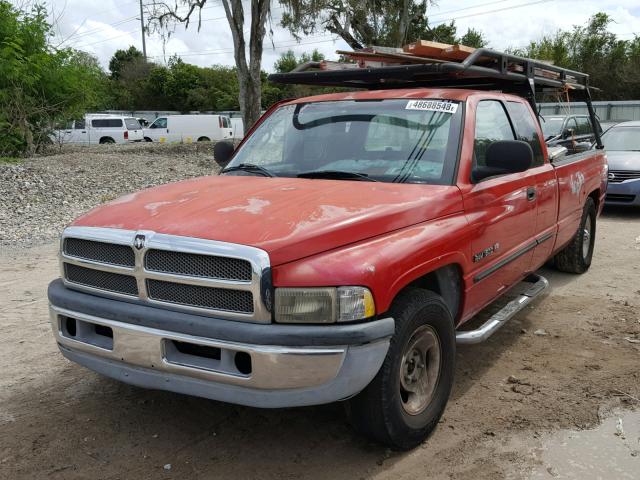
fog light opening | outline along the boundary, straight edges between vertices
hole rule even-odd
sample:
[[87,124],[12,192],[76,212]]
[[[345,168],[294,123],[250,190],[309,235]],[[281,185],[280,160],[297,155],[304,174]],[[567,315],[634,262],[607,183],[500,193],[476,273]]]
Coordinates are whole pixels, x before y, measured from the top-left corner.
[[99,335],[113,339],[113,330],[109,327],[103,325],[95,324],[94,325],[96,334]]
[[67,334],[72,337],[75,337],[77,333],[76,320],[72,318],[68,317],[63,317],[65,318],[64,323],[65,329]]
[[234,362],[236,367],[239,372],[245,375],[250,375],[252,371],[251,357],[248,353],[244,352],[236,352],[234,358]]

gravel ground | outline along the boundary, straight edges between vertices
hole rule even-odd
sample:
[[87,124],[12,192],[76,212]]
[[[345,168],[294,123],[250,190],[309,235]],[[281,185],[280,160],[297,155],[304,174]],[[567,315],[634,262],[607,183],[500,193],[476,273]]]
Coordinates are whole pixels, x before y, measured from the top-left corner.
[[[611,414],[611,408],[629,410],[639,406],[640,272],[640,213],[607,213],[599,219],[594,264],[585,275],[570,275],[548,270],[541,272],[551,281],[550,293],[520,313],[485,343],[458,348],[455,385],[445,415],[431,439],[410,453],[394,453],[355,434],[346,423],[340,404],[294,409],[260,410],[164,392],[146,390],[122,384],[70,363],[57,350],[47,315],[46,286],[58,274],[57,243],[0,251],[0,479],[106,479],[290,479],[468,480],[581,478],[637,479],[640,468],[640,444],[632,418],[625,419],[625,434],[605,433],[606,456],[627,460],[611,463],[586,448],[555,460],[544,455],[545,451],[559,452],[569,432],[593,427]],[[581,472],[596,466],[580,477],[567,477],[562,471]]]
[[[140,145],[123,147],[76,149],[14,165],[0,165],[0,251],[0,479],[148,479],[169,478],[354,479],[446,479],[481,480],[535,478],[563,478],[560,467],[540,452],[557,449],[557,434],[595,427],[615,409],[632,410],[640,405],[640,282],[640,212],[631,210],[606,211],[599,220],[593,266],[585,275],[569,275],[546,269],[542,272],[552,283],[549,293],[516,316],[484,344],[458,348],[455,385],[445,414],[431,439],[410,453],[394,453],[357,435],[346,425],[340,404],[295,409],[259,410],[165,392],[143,390],[114,381],[67,362],[58,352],[49,324],[46,292],[47,284],[59,275],[55,238],[66,223],[92,206],[125,193],[153,185],[217,171],[209,145]],[[606,446],[629,461],[610,467],[587,452],[566,456],[570,468],[598,463],[606,478],[636,478],[640,468],[640,441],[629,427],[625,435],[607,434]]]
[[209,143],[181,145],[145,144],[84,147],[68,146],[60,153],[28,159],[19,164],[0,164],[0,245],[7,246],[40,244],[56,237],[68,223],[80,214],[97,205],[131,192],[156,185],[218,172],[219,168],[213,160],[213,144]]

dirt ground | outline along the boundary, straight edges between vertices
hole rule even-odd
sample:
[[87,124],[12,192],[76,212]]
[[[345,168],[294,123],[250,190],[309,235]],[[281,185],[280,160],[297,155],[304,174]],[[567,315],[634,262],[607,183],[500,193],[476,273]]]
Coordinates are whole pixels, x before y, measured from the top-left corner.
[[[0,479],[100,479],[217,478],[448,479],[527,478],[535,468],[552,478],[559,476],[535,454],[554,431],[593,428],[614,409],[637,409],[640,391],[640,211],[606,211],[598,225],[596,252],[591,270],[585,275],[575,276],[544,270],[552,285],[549,294],[521,313],[483,345],[459,347],[456,383],[445,416],[436,431],[422,447],[408,453],[391,452],[356,435],[345,422],[341,405],[279,410],[259,410],[123,385],[71,364],[59,354],[50,331],[46,295],[47,283],[57,275],[56,244],[0,251]],[[608,478],[620,478],[613,470]],[[611,442],[619,441],[612,433]]]

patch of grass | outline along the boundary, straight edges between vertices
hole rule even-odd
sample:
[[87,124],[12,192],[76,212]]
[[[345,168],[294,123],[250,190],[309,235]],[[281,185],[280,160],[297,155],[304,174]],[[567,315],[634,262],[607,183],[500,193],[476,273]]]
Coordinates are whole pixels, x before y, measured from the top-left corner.
[[24,160],[23,158],[13,157],[0,157],[0,165],[5,164],[18,164],[23,162]]

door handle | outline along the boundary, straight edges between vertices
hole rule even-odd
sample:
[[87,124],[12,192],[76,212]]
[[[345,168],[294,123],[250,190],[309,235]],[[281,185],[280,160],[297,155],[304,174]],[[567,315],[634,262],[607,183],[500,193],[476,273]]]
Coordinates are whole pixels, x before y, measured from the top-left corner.
[[533,187],[528,187],[526,193],[528,202],[529,201],[534,201],[536,198],[536,189]]

